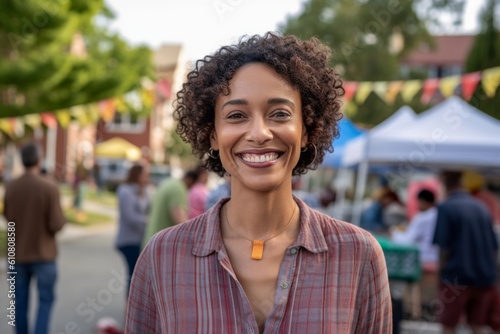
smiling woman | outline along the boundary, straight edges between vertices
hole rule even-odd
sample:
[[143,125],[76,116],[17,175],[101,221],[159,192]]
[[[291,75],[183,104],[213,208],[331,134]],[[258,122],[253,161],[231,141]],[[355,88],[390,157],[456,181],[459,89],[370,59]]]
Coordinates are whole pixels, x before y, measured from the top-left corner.
[[392,333],[391,305],[384,258],[380,246],[370,234],[350,224],[336,220],[313,210],[292,194],[292,175],[302,174],[318,165],[338,132],[337,123],[340,118],[340,97],[343,93],[342,81],[329,65],[330,50],[316,39],[302,41],[293,36],[268,35],[245,37],[237,44],[221,48],[218,52],[199,61],[178,94],[175,115],[180,136],[189,143],[208,169],[230,178],[231,198],[222,199],[205,214],[156,234],[145,248],[138,262],[132,283],[128,308],[126,329],[130,333],[156,332],[249,333]]

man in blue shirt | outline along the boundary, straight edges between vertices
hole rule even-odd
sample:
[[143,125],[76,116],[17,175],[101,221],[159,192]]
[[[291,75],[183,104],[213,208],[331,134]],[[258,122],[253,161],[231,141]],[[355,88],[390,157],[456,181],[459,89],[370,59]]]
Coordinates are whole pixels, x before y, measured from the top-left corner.
[[440,247],[439,273],[440,279],[440,321],[444,327],[444,333],[455,333],[455,328],[463,313],[467,313],[467,319],[473,333],[481,333],[488,321],[489,310],[495,293],[496,267],[496,252],[498,248],[493,229],[492,219],[486,207],[461,188],[461,172],[448,171],[442,173],[442,178],[447,194],[447,199],[439,205],[435,232],[433,243]]

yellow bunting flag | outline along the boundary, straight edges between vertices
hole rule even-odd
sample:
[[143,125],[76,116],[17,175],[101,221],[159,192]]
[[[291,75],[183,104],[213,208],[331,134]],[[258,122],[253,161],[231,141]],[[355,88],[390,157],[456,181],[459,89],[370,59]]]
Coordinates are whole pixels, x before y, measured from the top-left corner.
[[373,90],[383,101],[385,98],[388,86],[387,82],[383,81],[378,81],[373,83]]
[[402,87],[403,83],[403,81],[392,81],[388,83],[388,85],[385,97],[384,96],[384,101],[388,104],[392,105],[394,102]]
[[41,118],[40,114],[28,114],[23,117],[24,119],[24,123],[30,127],[30,128],[35,129],[40,127],[42,121]]
[[356,96],[356,102],[360,104],[363,104],[368,96],[372,91],[372,82],[360,82],[358,86],[358,88]]
[[439,83],[439,88],[441,92],[444,97],[449,97],[454,94],[454,92],[456,88],[460,83],[461,77],[457,75],[455,76],[451,76],[442,78]]
[[66,110],[60,110],[56,112],[55,111],[55,116],[59,124],[62,128],[67,128],[67,127],[71,121],[71,116],[69,110],[65,109]]
[[11,137],[14,131],[14,130],[11,123],[9,118],[0,118],[0,131],[4,132],[6,134]]
[[500,67],[495,67],[483,71],[482,85],[487,96],[491,98],[493,98],[495,95],[497,88],[500,84]]
[[140,89],[140,94],[144,108],[152,108],[155,103],[155,101],[154,90],[150,89],[142,89],[141,91]]
[[421,88],[423,83],[419,80],[410,80],[405,82],[404,83],[401,88],[401,94],[403,99],[405,103],[409,103],[415,96]]

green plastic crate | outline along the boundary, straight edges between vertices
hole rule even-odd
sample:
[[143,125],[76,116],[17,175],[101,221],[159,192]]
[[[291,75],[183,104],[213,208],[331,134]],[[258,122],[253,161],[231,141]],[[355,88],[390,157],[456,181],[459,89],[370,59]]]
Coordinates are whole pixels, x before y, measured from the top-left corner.
[[414,246],[409,246],[396,244],[384,237],[377,237],[376,238],[380,244],[385,256],[386,263],[389,279],[394,279],[408,281],[419,281],[422,274],[422,270],[419,257],[419,249]]

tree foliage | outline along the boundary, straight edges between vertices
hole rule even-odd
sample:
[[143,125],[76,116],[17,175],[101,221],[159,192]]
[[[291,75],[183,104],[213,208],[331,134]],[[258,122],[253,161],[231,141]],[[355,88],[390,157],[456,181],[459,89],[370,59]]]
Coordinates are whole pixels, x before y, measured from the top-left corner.
[[[0,16],[0,117],[15,116],[56,110],[98,101],[119,95],[139,87],[142,78],[152,73],[150,50],[144,46],[132,47],[115,34],[110,32],[103,24],[97,26],[95,18],[103,18],[112,16],[102,0],[29,0],[23,1],[3,0]],[[74,52],[74,42],[79,36],[83,37],[85,48],[79,52]]]
[[[498,19],[498,12],[500,8],[499,0],[489,0],[487,6],[482,12],[481,25],[481,32],[476,36],[467,59],[465,68],[467,72],[471,72],[483,70],[494,67],[500,66],[500,31]],[[496,95],[492,98],[488,98],[484,92],[482,87],[479,85],[470,103],[474,106],[492,116],[500,119],[500,94],[498,89]]]
[[[423,43],[433,46],[434,42],[428,27],[439,27],[439,15],[445,12],[457,18],[461,17],[464,0],[321,0],[309,0],[305,4],[301,13],[288,19],[280,28],[283,33],[296,35],[302,38],[316,37],[331,47],[335,52],[331,65],[337,68],[345,80],[358,81],[385,81],[401,79],[421,79],[423,75],[411,72],[409,77],[404,77],[400,69],[400,63],[413,49]],[[399,98],[393,107],[389,107],[372,92],[363,105],[347,107],[351,110],[351,116],[354,121],[373,125],[382,121],[404,103]],[[415,100],[411,105],[418,112],[425,107]],[[461,23],[456,19],[456,24]]]

